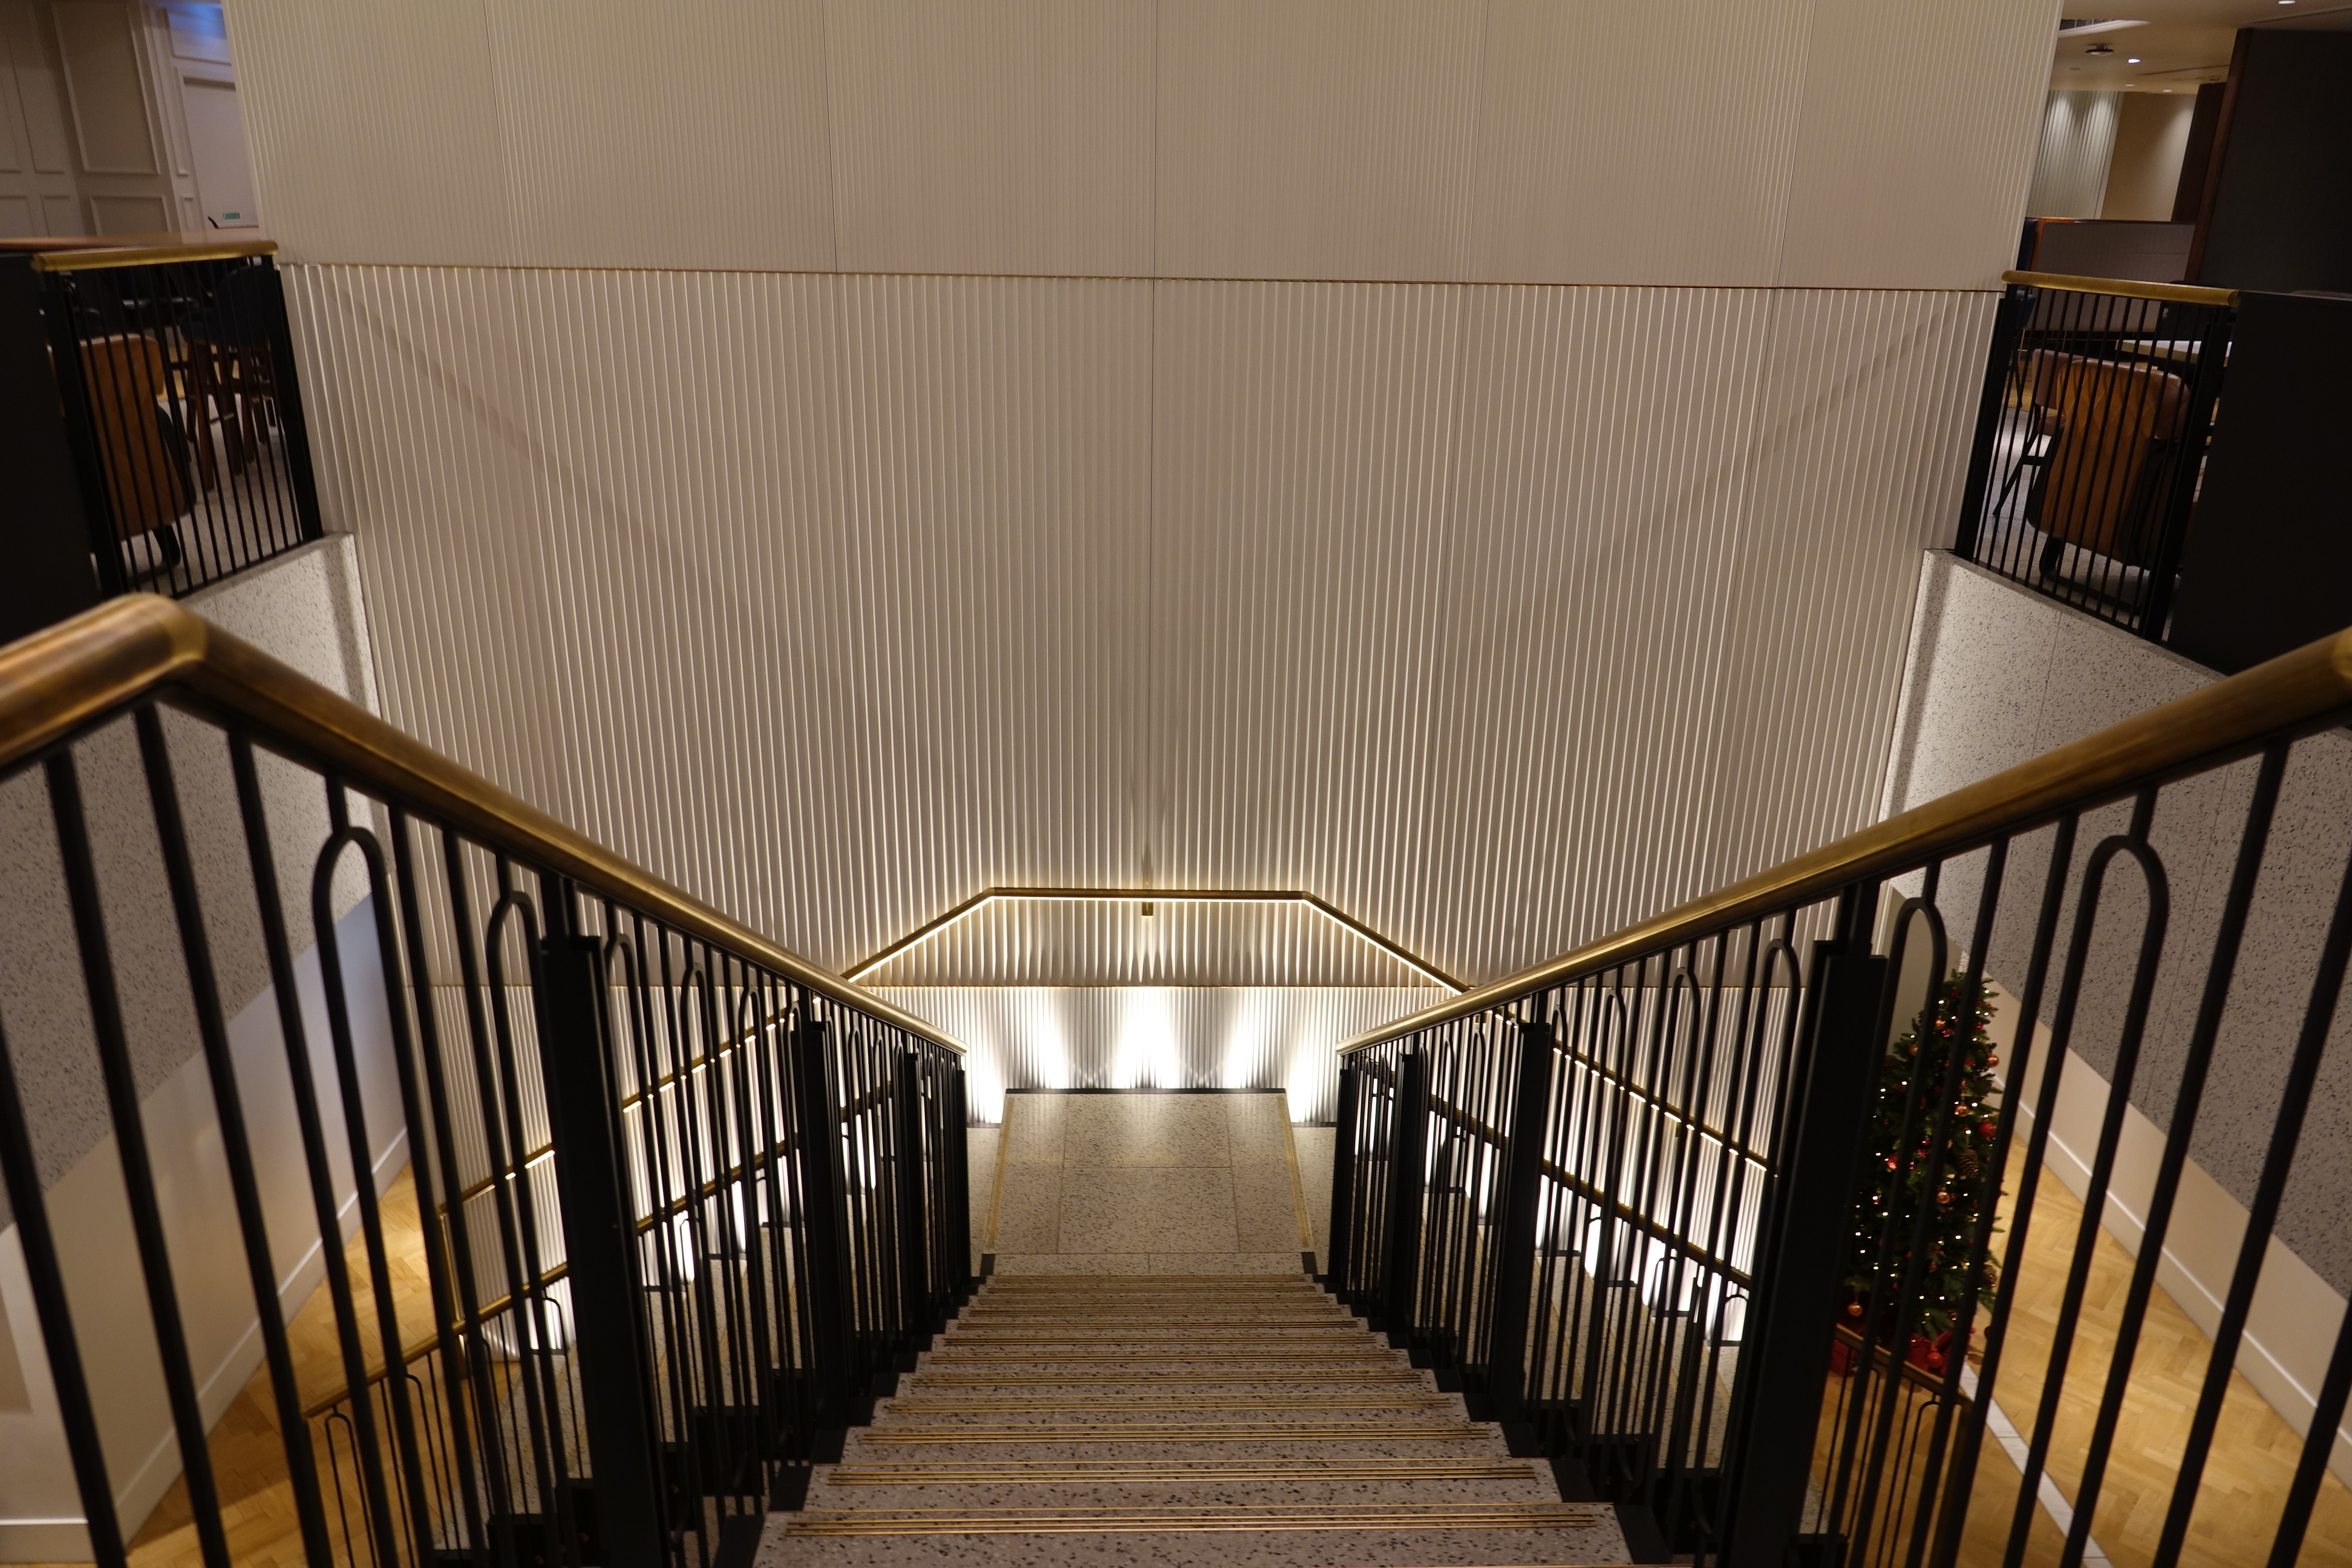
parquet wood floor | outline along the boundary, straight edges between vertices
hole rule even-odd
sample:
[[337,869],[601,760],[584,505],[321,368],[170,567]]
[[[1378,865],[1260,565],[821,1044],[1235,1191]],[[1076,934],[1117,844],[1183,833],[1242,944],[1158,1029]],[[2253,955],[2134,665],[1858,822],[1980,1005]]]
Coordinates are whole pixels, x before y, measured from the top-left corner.
[[[299,1568],[305,1563],[267,1365],[257,1370],[214,1427],[207,1444],[221,1497],[227,1542],[234,1562],[255,1568]],[[429,1285],[414,1187],[404,1169],[380,1200],[387,1258],[402,1343],[411,1343],[431,1326]],[[329,1293],[323,1282],[288,1322],[288,1334],[298,1389],[306,1406],[346,1386]],[[191,1568],[201,1562],[184,1479],[175,1481],[132,1540],[129,1557],[133,1568]],[[366,1289],[367,1261],[363,1241],[356,1232],[345,1250],[371,1373],[381,1365],[373,1292]],[[321,1465],[321,1486],[331,1500],[331,1484]]]
[[[2211,1343],[2161,1289],[2152,1298],[2091,1535],[2116,1568],[2137,1568],[2152,1563],[2210,1354]],[[2233,1373],[2181,1562],[2183,1568],[2247,1568],[2265,1561],[2303,1445],[2242,1375]],[[2045,1380],[2071,1254],[2082,1223],[2083,1205],[2053,1176],[2045,1176],[2036,1196],[2024,1265],[2009,1282],[2014,1301],[1996,1402],[2021,1433],[2030,1438]],[[2049,1473],[2064,1499],[2076,1497],[2128,1289],[2133,1259],[2111,1236],[2101,1230],[2047,1458]],[[1960,1568],[1999,1568],[2002,1563],[2022,1480],[2017,1467],[1988,1436],[1977,1473],[1959,1560]],[[2315,1568],[2352,1568],[2352,1495],[2331,1475],[2326,1480],[2298,1562]],[[2063,1538],[2045,1508],[2034,1508],[2022,1562],[2031,1568],[2058,1563]],[[2021,1162],[2013,1162],[2005,1188],[2017,1191]],[[2013,1218],[2004,1200],[2000,1246]],[[1817,1447],[1816,1474],[1828,1447],[1825,1436]],[[1824,1422],[1838,1389],[1832,1382]]]

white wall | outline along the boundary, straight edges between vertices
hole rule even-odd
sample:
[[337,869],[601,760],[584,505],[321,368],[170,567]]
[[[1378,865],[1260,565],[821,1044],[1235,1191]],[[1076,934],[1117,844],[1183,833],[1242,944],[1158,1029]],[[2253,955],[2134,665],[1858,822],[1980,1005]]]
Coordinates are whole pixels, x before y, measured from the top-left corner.
[[2025,207],[2026,216],[2088,217],[2101,216],[2123,92],[2051,90],[2047,95]]
[[[1939,552],[1924,569],[1884,805],[1890,816],[2210,684],[2219,676],[2162,648]],[[2352,853],[2352,740],[2338,730],[2299,742],[2284,779],[2189,1149],[2190,1159],[2158,1279],[2190,1319],[2210,1333],[2217,1323],[2272,1134],[2322,934]],[[2341,1221],[2352,1181],[2352,1008],[2338,1006],[2238,1366],[2298,1433],[2305,1430],[2352,1285],[2352,1237]],[[2216,926],[2252,789],[2250,761],[2168,791],[2149,834],[2169,885],[2169,919],[2105,1224],[2136,1255]],[[2122,876],[2104,907],[2061,1085],[2050,1168],[2081,1195],[2116,1069],[2115,1025],[2131,966],[2116,933],[2134,934],[2145,898]],[[2022,984],[2033,897],[2047,858],[2045,831],[2020,844],[1987,960],[1987,973],[2009,987]],[[1969,931],[1981,879],[1969,862],[1948,868],[1937,900],[1954,933]],[[2118,805],[2085,818],[2075,859],[2122,822]],[[2011,1007],[1995,1020],[2006,1037],[2018,1025]],[[2339,1441],[2335,1462],[2344,1474],[2352,1450]]]
[[2194,92],[2181,91],[2168,94],[2138,92],[2123,94],[2100,216],[2105,218],[2170,222],[2195,104]]

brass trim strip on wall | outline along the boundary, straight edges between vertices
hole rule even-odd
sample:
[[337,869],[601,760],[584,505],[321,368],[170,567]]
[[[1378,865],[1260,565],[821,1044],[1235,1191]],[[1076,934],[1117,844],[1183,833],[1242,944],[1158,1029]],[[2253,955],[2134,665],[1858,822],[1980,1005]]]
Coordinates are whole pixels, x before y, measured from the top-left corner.
[[239,258],[272,255],[278,249],[275,240],[258,239],[199,245],[146,246],[71,249],[37,253],[30,261],[34,271],[60,272],[207,260]]
[[964,1047],[936,1028],[770,941],[168,599],[145,594],[124,595],[0,649],[0,768],[7,767],[157,691],[198,710],[243,721],[257,731],[257,743],[327,771],[632,907],[680,931],[720,945],[819,994],[961,1055]]
[[1146,904],[1205,902],[1296,903],[1311,908],[1394,959],[1457,992],[1467,989],[1466,984],[1448,974],[1391,939],[1312,893],[1288,889],[1172,889],[1087,888],[991,887],[955,905],[845,972],[853,982],[992,900],[1118,901]]
[[2239,291],[2234,289],[2011,270],[2001,273],[2003,284],[2134,299],[2233,307],[2239,303]]
[[1930,858],[1971,850],[2005,833],[2019,832],[2197,767],[2231,761],[2276,738],[2323,729],[2352,704],[2352,629],[2347,629],[2242,672],[1555,958],[1344,1042],[1338,1051],[1348,1053],[1480,1011],[1862,880],[1896,874]]

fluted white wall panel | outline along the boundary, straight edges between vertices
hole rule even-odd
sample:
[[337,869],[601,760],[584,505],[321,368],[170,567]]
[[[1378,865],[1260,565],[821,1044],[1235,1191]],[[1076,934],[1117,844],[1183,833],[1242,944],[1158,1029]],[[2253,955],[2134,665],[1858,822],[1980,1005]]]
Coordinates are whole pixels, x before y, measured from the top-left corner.
[[988,885],[1306,889],[1464,979],[1491,978],[1868,820],[1918,557],[1949,528],[1989,297],[1953,293],[1410,287],[295,268],[290,275],[332,520],[358,534],[391,718],[824,963],[848,965]]
[[2011,256],[2053,47],[2050,0],[227,0],[263,207],[289,255],[307,261],[932,271],[1106,276],[1986,289]]
[[481,0],[493,67],[517,261],[568,267],[752,268],[815,270],[835,266],[824,21],[819,0],[704,0],[648,5],[638,0]]
[[2035,143],[2034,106],[2046,89],[2057,9],[2051,0],[1815,0],[1778,282],[1798,287],[1988,288],[2013,263],[2024,180]]
[[509,159],[499,115],[496,76],[482,0],[238,0],[225,7],[259,204],[286,255],[393,264],[496,265],[519,259],[508,201]]
[[2053,90],[2047,93],[2027,201],[2027,213],[2036,216],[2067,216],[2096,218],[2103,209],[2123,93]]
[[1159,274],[1169,277],[1440,279],[1462,277],[1486,5],[1467,0],[1160,0],[1157,191]]
[[1433,977],[1310,906],[1299,902],[1159,901],[1147,918],[1137,902],[994,900],[856,977],[867,986],[974,985],[1113,986],[1429,986]]
[[827,6],[843,269],[850,271],[1009,273],[1139,277],[1151,274],[1154,6],[1150,0],[831,0]]
[[1776,282],[1802,98],[1790,85],[1802,80],[1813,0],[1757,0],[1733,6],[1708,0],[1659,0],[1636,7],[1536,0],[1494,0],[1487,9],[1470,275],[1485,281],[1766,285]]
[[1294,1121],[1328,1121],[1335,1111],[1337,1079],[1333,1044],[1430,1005],[1448,993],[1415,988],[963,987],[887,987],[879,994],[970,1044],[968,1091],[976,1120],[1000,1121],[1005,1089],[1206,1088],[1286,1089]]

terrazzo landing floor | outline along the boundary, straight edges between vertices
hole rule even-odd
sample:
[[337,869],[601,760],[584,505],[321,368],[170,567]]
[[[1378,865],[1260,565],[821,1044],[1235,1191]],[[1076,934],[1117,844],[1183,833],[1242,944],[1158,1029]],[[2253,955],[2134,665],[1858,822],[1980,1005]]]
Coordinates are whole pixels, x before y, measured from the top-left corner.
[[[1405,1566],[1624,1563],[1628,1559],[1612,1511],[1560,1500],[1542,1462],[1512,1456],[1496,1426],[1468,1420],[1463,1405],[1299,1274],[1294,1250],[1290,1274],[1028,1274],[993,1278],[864,1426],[848,1434],[841,1463],[817,1467],[802,1511],[770,1516],[756,1562],[762,1567],[1027,1563],[1225,1568],[1237,1563]],[[1169,1152],[1199,1154],[1211,1118],[1196,1113],[1162,1121]],[[1133,1202],[1134,1188],[1111,1185],[1105,1207]]]

